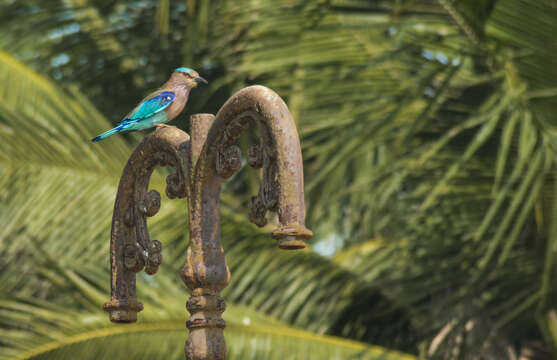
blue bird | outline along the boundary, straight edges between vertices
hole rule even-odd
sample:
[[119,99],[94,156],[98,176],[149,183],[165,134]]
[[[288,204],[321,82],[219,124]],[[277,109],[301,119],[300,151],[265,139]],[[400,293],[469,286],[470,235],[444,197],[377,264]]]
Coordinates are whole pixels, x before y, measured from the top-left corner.
[[142,130],[168,122],[178,116],[185,107],[190,91],[201,83],[207,84],[206,80],[199,76],[197,72],[189,68],[183,67],[178,67],[172,74],[169,80],[156,91],[146,97],[114,128],[92,139],[93,143],[99,141],[116,133],[137,130]]

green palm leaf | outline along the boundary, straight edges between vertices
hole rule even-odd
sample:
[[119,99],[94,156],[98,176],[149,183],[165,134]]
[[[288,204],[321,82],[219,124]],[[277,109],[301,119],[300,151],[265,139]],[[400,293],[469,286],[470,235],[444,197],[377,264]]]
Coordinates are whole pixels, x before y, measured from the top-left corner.
[[[4,332],[3,347],[0,347],[0,359],[53,359],[65,357],[77,357],[85,359],[109,359],[120,358],[124,355],[136,359],[183,359],[183,347],[187,333],[184,324],[183,304],[179,297],[169,298],[155,311],[155,304],[146,304],[146,309],[141,315],[141,319],[137,324],[115,325],[108,322],[106,314],[95,312],[79,312],[66,307],[43,303],[30,304],[22,302],[0,301],[0,322],[12,325]],[[227,324],[226,337],[230,359],[330,359],[411,360],[416,358],[409,355],[379,347],[328,336],[318,335],[302,330],[291,328],[246,308],[229,307],[225,313]],[[24,324],[24,327],[13,323]]]

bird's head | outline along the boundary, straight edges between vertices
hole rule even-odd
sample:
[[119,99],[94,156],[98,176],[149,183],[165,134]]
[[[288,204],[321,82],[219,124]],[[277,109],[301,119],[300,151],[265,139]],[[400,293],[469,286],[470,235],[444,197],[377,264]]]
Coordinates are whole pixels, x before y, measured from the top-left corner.
[[203,83],[208,84],[208,82],[198,74],[195,70],[185,67],[180,67],[176,69],[175,69],[174,73],[179,75],[181,80],[190,88],[192,88],[197,87],[198,83]]

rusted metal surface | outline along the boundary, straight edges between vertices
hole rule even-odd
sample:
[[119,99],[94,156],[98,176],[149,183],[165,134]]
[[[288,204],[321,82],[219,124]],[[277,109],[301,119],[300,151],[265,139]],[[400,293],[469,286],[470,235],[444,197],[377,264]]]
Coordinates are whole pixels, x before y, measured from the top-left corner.
[[136,298],[136,273],[145,268],[146,273],[154,275],[162,261],[161,251],[163,246],[156,240],[150,240],[145,218],[155,215],[160,207],[160,195],[155,190],[147,191],[150,177],[156,166],[173,166],[177,171],[167,177],[167,195],[171,198],[185,198],[187,186],[186,181],[189,158],[189,135],[178,129],[171,127],[161,127],[145,138],[133,152],[124,169],[119,185],[114,209],[111,232],[110,256],[111,262],[111,300],[104,304],[104,309],[109,312],[111,321],[121,323],[136,322],[138,313],[144,307]]
[[191,142],[188,135],[175,128],[163,127],[146,137],[132,155],[126,167],[119,187],[115,208],[111,241],[112,287],[112,300],[104,305],[113,322],[134,322],[142,306],[135,298],[135,273],[145,267],[147,273],[156,271],[155,264],[160,264],[160,243],[148,239],[145,217],[154,215],[160,205],[160,196],[153,191],[147,192],[148,178],[156,165],[171,165],[177,168],[176,173],[167,178],[167,192],[176,197],[188,197],[190,241],[181,278],[192,293],[186,306],[191,315],[186,325],[190,331],[185,347],[186,357],[191,360],[222,360],[227,358],[223,332],[225,325],[222,315],[226,306],[219,293],[231,280],[220,239],[219,199],[222,180],[231,176],[241,168],[241,150],[233,143],[250,124],[258,124],[260,131],[259,143],[248,148],[248,164],[262,172],[262,178],[258,194],[251,199],[248,218],[259,227],[265,225],[267,211],[277,212],[279,225],[271,234],[281,249],[299,249],[305,247],[305,241],[313,235],[305,226],[302,160],[298,135],[291,115],[282,99],[270,89],[260,86],[251,86],[240,91],[230,98],[216,115],[198,114],[191,117]]
[[[198,114],[191,117],[190,121],[192,136],[192,156],[189,201],[189,227],[190,241],[186,256],[186,265],[182,270],[182,279],[191,291],[191,296],[186,305],[191,315],[186,324],[189,330],[189,334],[185,347],[186,358],[191,360],[206,359],[224,359],[226,352],[223,330],[225,325],[222,315],[225,309],[225,302],[219,295],[220,291],[227,286],[230,280],[230,273],[225,261],[224,251],[220,241],[219,206],[220,180],[215,177],[204,181],[205,203],[199,204],[200,197],[199,188],[193,185],[197,181],[203,182],[196,170],[196,164],[200,162],[203,151],[206,145],[207,135],[214,123],[214,114]],[[199,218],[192,218],[192,210],[193,206],[198,206],[205,217],[205,224],[210,224],[210,233],[197,233],[193,236],[194,229],[198,229],[200,225]]]

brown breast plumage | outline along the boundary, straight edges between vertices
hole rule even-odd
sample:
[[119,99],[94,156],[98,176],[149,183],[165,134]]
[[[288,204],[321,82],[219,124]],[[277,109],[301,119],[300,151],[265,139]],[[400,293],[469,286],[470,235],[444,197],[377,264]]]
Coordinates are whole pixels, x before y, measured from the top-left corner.
[[171,104],[165,111],[167,116],[169,120],[173,119],[181,113],[185,106],[188,98],[189,93],[189,89],[179,88],[181,89],[171,90],[174,91],[176,95],[175,100]]

